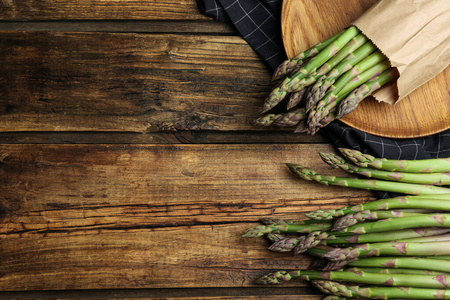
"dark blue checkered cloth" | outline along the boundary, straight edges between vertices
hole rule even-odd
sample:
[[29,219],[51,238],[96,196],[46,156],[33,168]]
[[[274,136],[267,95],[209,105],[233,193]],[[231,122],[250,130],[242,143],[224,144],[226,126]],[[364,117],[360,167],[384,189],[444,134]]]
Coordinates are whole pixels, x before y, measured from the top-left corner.
[[[257,53],[267,62],[269,67],[273,70],[286,59],[281,34],[280,20],[282,0],[197,0],[198,9],[204,14],[222,22],[229,22],[233,24],[240,34]],[[450,130],[426,137],[410,139],[392,139],[375,136],[350,127],[336,120],[320,132],[327,136],[332,144],[338,147],[355,149],[374,156],[392,159],[422,159],[450,157]],[[375,193],[380,197],[391,197],[395,194],[383,193]]]

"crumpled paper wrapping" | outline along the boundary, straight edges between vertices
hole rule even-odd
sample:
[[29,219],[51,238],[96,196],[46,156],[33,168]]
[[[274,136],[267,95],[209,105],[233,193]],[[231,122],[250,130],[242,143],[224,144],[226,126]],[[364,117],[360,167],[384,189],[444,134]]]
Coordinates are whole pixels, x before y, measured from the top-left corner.
[[416,89],[440,73],[450,64],[450,0],[381,0],[373,6],[360,17],[353,22],[386,56],[390,61],[392,66],[397,68],[400,75],[395,88],[391,86],[377,92],[373,95],[377,100],[393,104],[404,98]]

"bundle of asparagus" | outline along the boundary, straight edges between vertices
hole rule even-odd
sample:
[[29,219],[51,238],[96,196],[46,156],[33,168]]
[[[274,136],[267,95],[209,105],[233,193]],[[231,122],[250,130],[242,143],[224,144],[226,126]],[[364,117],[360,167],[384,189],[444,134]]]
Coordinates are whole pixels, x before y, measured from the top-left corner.
[[341,118],[355,109],[362,100],[398,77],[397,69],[391,67],[387,58],[378,50],[376,46],[355,27],[351,26],[345,30],[326,40],[317,44],[294,57],[283,62],[274,72],[272,79],[274,86],[264,103],[262,111],[263,115],[254,121],[255,125],[264,126],[275,125],[281,127],[295,127],[295,132],[305,132],[312,135],[335,119]]
[[321,159],[335,167],[355,174],[378,179],[349,178],[321,175],[308,168],[293,164],[288,164],[290,170],[304,179],[316,181],[328,185],[336,185],[373,190],[383,190],[405,194],[396,197],[371,201],[357,205],[331,210],[316,210],[305,214],[306,220],[284,220],[269,218],[261,219],[262,225],[251,228],[244,233],[242,237],[256,237],[265,236],[272,242],[268,250],[280,252],[304,253],[312,257],[312,262],[307,270],[281,270],[269,273],[255,280],[260,284],[276,284],[295,279],[303,279],[311,282],[314,287],[329,295],[323,299],[367,298],[374,299],[450,299],[450,189],[443,186],[449,184],[450,168],[450,159],[408,160],[390,160],[366,155],[354,150],[338,149],[346,158],[330,153],[320,153]]

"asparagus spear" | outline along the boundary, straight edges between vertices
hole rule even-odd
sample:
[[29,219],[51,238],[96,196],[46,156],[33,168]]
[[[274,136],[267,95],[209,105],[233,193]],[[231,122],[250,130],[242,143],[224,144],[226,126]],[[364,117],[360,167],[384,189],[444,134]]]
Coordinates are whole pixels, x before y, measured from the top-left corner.
[[306,118],[305,108],[302,107],[294,109],[288,111],[276,114],[268,114],[264,115],[257,119],[252,122],[253,125],[266,127],[271,125],[275,125],[279,127],[290,127],[295,126],[302,120]]
[[336,118],[341,118],[345,116],[354,110],[359,104],[362,100],[371,95],[376,91],[387,84],[398,78],[398,71],[394,68],[390,68],[382,73],[378,76],[371,79],[356,89],[345,98],[339,105]]
[[396,268],[398,269],[381,267],[376,268],[372,267],[351,267],[349,268],[345,268],[345,271],[358,272],[363,271],[361,272],[373,273],[394,274],[407,274],[428,275],[450,275],[450,273],[446,272],[433,271],[422,269],[416,269]]
[[450,261],[446,260],[429,258],[415,257],[371,257],[369,258],[362,258],[352,262],[348,262],[348,266],[359,267],[392,268],[420,269],[434,271],[446,272],[450,272]]
[[300,237],[285,237],[281,239],[274,242],[268,249],[272,251],[279,252],[288,252],[292,251],[299,242],[303,237],[304,236]]
[[272,82],[280,79],[286,76],[299,65],[304,62],[305,59],[315,56],[317,54],[339,37],[342,32],[340,32],[325,40],[318,43],[313,46],[305,51],[301,52],[294,57],[286,60],[280,64],[274,72],[272,78]]
[[348,298],[344,297],[335,295],[327,295],[329,296],[325,296],[322,300],[344,300]]
[[[332,230],[338,231],[361,222],[368,220],[376,220],[394,218],[399,218],[411,216],[419,216],[423,213],[405,212],[397,210],[375,211],[371,211],[367,210],[352,214],[348,214],[337,219],[333,224]],[[449,211],[450,209],[450,202],[449,204]]]
[[305,106],[303,105],[302,105],[304,101],[302,100],[306,99],[304,96],[306,92],[307,88],[304,88],[299,91],[291,93],[288,99],[288,103],[287,108],[288,110],[295,107],[296,106]]
[[338,77],[335,83],[328,87],[327,92],[315,106],[319,109],[323,107],[328,103],[329,99],[334,97],[345,85],[347,83],[354,77],[371,68],[387,58],[381,53],[382,52],[378,50],[366,57],[365,58],[343,74]]
[[310,92],[306,95],[306,108],[308,111],[314,107],[320,99],[322,99],[326,93],[326,92],[340,76],[349,70],[376,50],[376,46],[370,41],[368,41],[362,46],[357,49],[352,53],[351,53],[335,67],[331,70],[328,74],[320,76],[312,87]]
[[423,159],[421,160],[398,160],[382,158],[377,158],[368,154],[364,154],[359,151],[350,149],[339,148],[339,151],[348,159],[359,166],[390,171],[394,171],[416,173],[441,173],[450,172],[450,158]]
[[331,228],[331,223],[325,222],[313,224],[290,224],[268,225],[262,225],[251,228],[246,231],[242,236],[245,237],[258,237],[270,233],[308,233],[312,231],[323,230],[327,230]]
[[381,221],[375,222],[362,223],[351,226],[340,230],[340,232],[350,232],[358,234],[389,231],[392,230],[400,230],[409,228],[432,227],[450,227],[450,214],[422,214],[424,215],[396,218],[386,219]]
[[446,241],[430,243],[428,242],[417,243],[413,242],[403,242],[391,241],[393,242],[375,243],[367,243],[344,248],[334,248],[326,253],[323,258],[333,261],[346,260],[355,260],[361,257],[382,256],[390,256],[395,255],[402,256],[415,256],[438,255],[450,255],[450,242]]
[[[316,130],[314,130],[319,122],[329,113],[331,109],[335,108],[341,100],[345,98],[348,94],[371,78],[378,75],[390,67],[390,62],[386,59],[365,70],[361,66],[366,60],[363,61],[354,67],[354,68],[343,75],[337,81],[334,88],[324,96],[324,98],[320,100],[315,109],[311,110],[308,117],[308,125],[312,134],[314,134]],[[379,54],[380,57],[382,52],[377,52],[372,55]]]
[[[315,73],[310,75],[305,81],[303,87],[309,86],[315,83],[317,79],[328,73],[351,53],[356,50],[367,42],[369,40],[363,34],[359,34],[353,38],[338,52],[330,59],[319,68]],[[287,108],[290,109],[298,104],[298,98],[291,98],[289,100]]]
[[277,118],[273,123],[275,125],[281,127],[288,127],[295,126],[302,120],[306,118],[306,112],[304,107],[300,107],[283,113],[281,118]]
[[361,286],[352,285],[347,285],[337,282],[326,280],[313,280],[311,283],[318,289],[323,292],[329,294],[334,294],[346,297],[360,298],[383,299],[450,299],[450,290],[437,288],[433,289],[429,288],[401,287]]
[[297,270],[293,271],[278,271],[267,274],[257,279],[256,283],[263,284],[277,284],[295,279],[301,279],[309,281],[314,280],[326,280],[341,281],[368,284],[391,286],[413,287],[426,288],[446,288],[450,286],[449,279],[450,281],[450,276],[444,275],[433,276],[435,275],[404,274],[400,273],[394,274],[378,273],[358,271],[354,272],[350,271],[330,271],[326,272],[305,270]]
[[328,231],[324,231],[319,233],[313,232],[301,238],[299,238],[295,246],[294,250],[296,254],[304,252],[311,247],[315,247],[320,244],[323,245],[334,245],[357,244],[363,243],[386,242],[397,240],[403,241],[409,239],[443,235],[450,232],[450,228],[432,227],[426,227],[422,228],[410,228],[398,230],[391,230],[384,232],[375,232],[362,234],[354,233],[347,233]]
[[287,164],[290,170],[302,178],[310,181],[312,180],[327,185],[333,185],[349,187],[370,190],[379,190],[389,192],[393,192],[416,195],[433,194],[439,194],[450,193],[450,189],[442,187],[426,185],[415,184],[377,180],[369,180],[353,178],[348,178],[332,176],[321,175],[313,170],[297,164]]
[[314,220],[300,220],[302,221],[296,220],[288,220],[270,217],[264,217],[259,220],[262,224],[267,225],[274,225],[293,224],[317,224],[318,222]]
[[344,215],[358,212],[366,210],[384,210],[400,208],[421,208],[425,209],[448,210],[448,207],[450,198],[450,194],[437,194],[435,195],[418,195],[414,196],[410,195],[376,200],[340,209],[330,210],[317,210],[305,214],[308,218],[316,220],[330,220],[336,217],[344,216]]
[[278,114],[267,114],[260,117],[255,120],[252,121],[252,125],[259,126],[264,126],[264,127],[272,125],[274,121],[283,116],[282,112]]
[[286,77],[280,85],[273,89],[265,101],[262,112],[265,113],[277,105],[280,101],[284,99],[288,92],[298,91],[303,86],[305,79],[309,74],[313,73],[332,57],[334,55],[354,37],[360,33],[356,27],[352,26],[346,30],[330,44],[326,47],[307,63],[296,73],[290,77]]
[[388,171],[356,166],[348,163],[344,158],[332,153],[328,153],[320,152],[319,154],[322,160],[334,167],[339,168],[349,173],[362,175],[366,177],[386,180],[420,184],[443,185],[450,185],[450,173],[413,173],[394,171]]

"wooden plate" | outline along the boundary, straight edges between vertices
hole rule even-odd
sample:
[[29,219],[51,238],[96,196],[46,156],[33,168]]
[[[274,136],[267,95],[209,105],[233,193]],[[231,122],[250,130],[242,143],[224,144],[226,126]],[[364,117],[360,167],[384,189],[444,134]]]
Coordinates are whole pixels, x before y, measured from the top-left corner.
[[[394,105],[379,102],[370,97],[362,101],[358,108],[340,121],[350,126],[375,135],[393,138],[409,138],[425,136],[440,132],[450,128],[450,104],[449,81],[450,71],[447,67],[443,72]],[[350,24],[374,4],[378,0],[284,0],[282,9],[281,22],[284,46],[288,57],[293,57],[298,53],[335,34]]]

